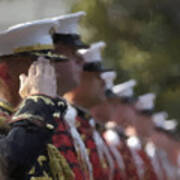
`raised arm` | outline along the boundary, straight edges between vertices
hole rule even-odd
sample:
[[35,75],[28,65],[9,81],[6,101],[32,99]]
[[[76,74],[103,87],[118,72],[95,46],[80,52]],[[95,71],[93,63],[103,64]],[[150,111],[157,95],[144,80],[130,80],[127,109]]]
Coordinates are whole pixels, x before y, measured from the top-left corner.
[[56,127],[56,123],[53,118],[54,114],[58,113],[59,109],[58,104],[62,105],[59,99],[55,98],[56,94],[56,84],[55,73],[53,68],[47,60],[40,59],[39,61],[33,63],[29,69],[28,76],[22,75],[20,79],[21,79],[20,93],[24,99],[18,108],[16,112],[11,118],[9,122],[12,127],[7,136],[0,138],[0,160],[1,180],[12,179],[19,179],[17,180],[25,179],[25,176],[38,156],[43,150],[53,134]]

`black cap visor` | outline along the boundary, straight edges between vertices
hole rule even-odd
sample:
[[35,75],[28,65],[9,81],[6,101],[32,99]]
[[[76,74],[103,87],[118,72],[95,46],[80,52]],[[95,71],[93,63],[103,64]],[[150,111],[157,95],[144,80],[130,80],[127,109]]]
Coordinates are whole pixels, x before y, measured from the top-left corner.
[[108,72],[113,71],[113,69],[107,68],[104,67],[101,62],[93,62],[91,63],[85,63],[83,67],[83,71],[92,72]]
[[55,44],[60,42],[61,43],[66,44],[64,45],[69,45],[75,47],[77,49],[85,49],[89,48],[89,45],[86,44],[82,42],[81,37],[80,39],[80,35],[76,34],[61,34],[55,33],[52,35],[53,39],[53,40]]

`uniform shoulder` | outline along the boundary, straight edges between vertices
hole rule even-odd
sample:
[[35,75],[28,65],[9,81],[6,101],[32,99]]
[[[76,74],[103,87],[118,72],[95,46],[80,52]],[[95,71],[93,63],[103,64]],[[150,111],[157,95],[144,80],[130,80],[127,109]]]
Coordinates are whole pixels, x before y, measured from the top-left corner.
[[0,114],[2,114],[11,115],[14,111],[13,106],[8,102],[2,99],[0,99]]
[[14,110],[11,104],[2,99],[0,99],[0,133],[1,135],[5,134],[9,131],[10,127],[8,124],[8,122],[10,118],[14,111]]

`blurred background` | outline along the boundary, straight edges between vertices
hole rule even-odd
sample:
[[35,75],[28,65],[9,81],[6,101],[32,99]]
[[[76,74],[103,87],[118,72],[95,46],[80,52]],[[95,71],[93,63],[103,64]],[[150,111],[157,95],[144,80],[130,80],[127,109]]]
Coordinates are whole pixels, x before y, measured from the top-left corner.
[[105,65],[115,68],[118,74],[117,83],[125,81],[131,78],[135,78],[138,82],[138,86],[135,90],[137,95],[150,92],[154,92],[157,94],[156,111],[166,110],[169,114],[169,119],[176,118],[180,123],[180,10],[180,1],[178,0],[121,0],[91,0],[87,1],[83,0],[64,0],[66,1],[58,0],[0,0],[0,31],[8,27],[8,26],[36,19],[50,17],[67,13],[83,10],[87,12],[87,16],[83,20],[81,24],[81,30],[84,41],[90,43],[102,40],[106,42],[107,46],[104,52]]

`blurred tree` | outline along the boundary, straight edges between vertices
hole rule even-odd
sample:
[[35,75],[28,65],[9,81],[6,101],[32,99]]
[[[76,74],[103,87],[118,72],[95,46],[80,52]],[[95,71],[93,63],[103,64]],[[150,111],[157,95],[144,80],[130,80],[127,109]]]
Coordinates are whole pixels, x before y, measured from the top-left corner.
[[171,118],[176,118],[180,121],[180,113],[179,109],[180,105],[180,53],[179,49],[180,45],[180,16],[179,11],[180,5],[180,1],[176,0],[173,1],[169,0],[146,0],[142,1],[136,0],[95,0],[87,1],[79,0],[73,6],[72,11],[83,10],[87,12],[87,16],[84,20],[82,24],[86,29],[83,34],[85,41],[90,43],[95,41],[104,40],[107,44],[104,54],[105,60],[105,64],[113,66],[118,73],[118,77],[117,81],[120,82],[127,80],[129,78],[134,78],[138,80],[138,86],[136,90],[138,95],[143,93],[154,92],[157,94],[157,111],[164,110],[168,112]]

